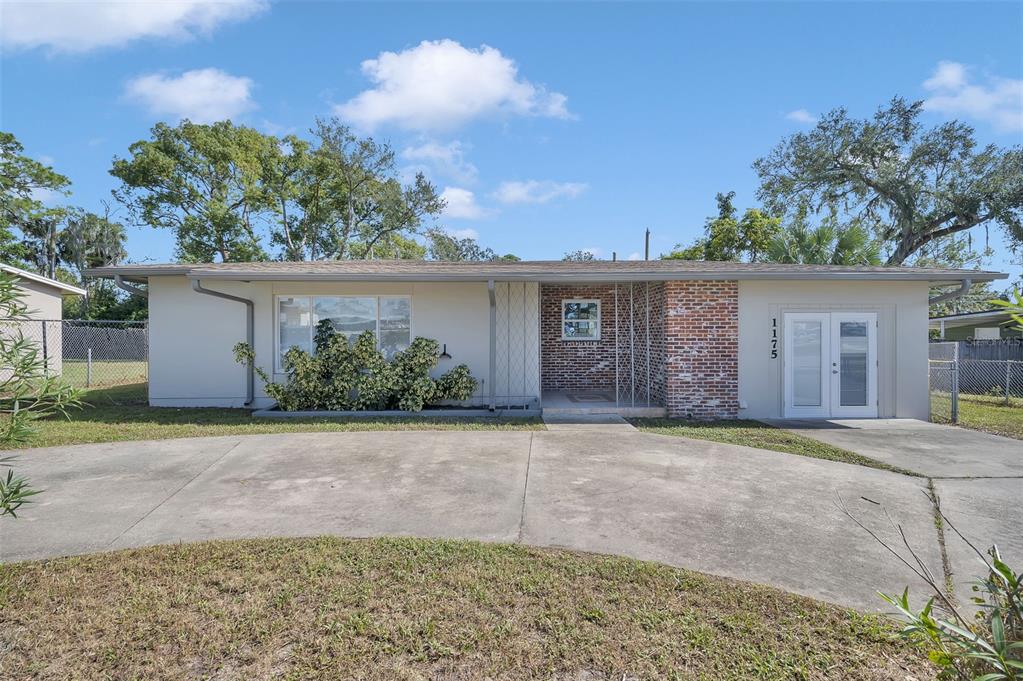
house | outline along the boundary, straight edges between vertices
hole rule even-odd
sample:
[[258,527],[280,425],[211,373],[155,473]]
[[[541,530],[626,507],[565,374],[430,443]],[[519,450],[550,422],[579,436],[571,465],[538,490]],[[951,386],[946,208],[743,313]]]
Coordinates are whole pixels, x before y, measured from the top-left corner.
[[[24,337],[36,343],[50,373],[59,375],[62,370],[62,350],[63,336],[62,331],[63,297],[87,295],[84,289],[10,265],[0,263],[0,271],[16,277],[16,288],[22,295],[20,302],[26,306],[26,319],[14,322]],[[12,328],[9,322],[5,329]]]
[[972,283],[1005,278],[1001,273],[964,270],[683,261],[497,262],[371,261],[134,265],[98,268],[87,274],[112,278],[125,289],[136,290],[132,283],[147,282],[150,314],[150,404],[157,406],[267,406],[271,404],[246,368],[233,361],[232,346],[247,338],[255,349],[256,364],[279,376],[282,354],[293,345],[309,349],[317,320],[330,319],[346,335],[373,329],[386,354],[405,346],[413,336],[431,337],[447,348],[439,372],[464,362],[481,383],[473,402],[493,408],[539,407],[553,411],[609,411],[699,418],[766,417],[929,417],[927,332],[929,287],[947,285],[966,291]]
[[996,309],[977,312],[949,315],[929,318],[929,327],[931,331],[937,331],[938,338],[949,341],[961,341],[976,340],[985,341],[1023,337],[1023,331],[1016,327],[1008,312]]

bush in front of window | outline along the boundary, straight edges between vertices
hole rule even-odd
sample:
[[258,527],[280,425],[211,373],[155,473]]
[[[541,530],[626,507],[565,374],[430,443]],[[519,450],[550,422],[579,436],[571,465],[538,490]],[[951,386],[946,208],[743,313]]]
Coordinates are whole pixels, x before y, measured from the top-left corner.
[[[396,353],[389,363],[377,347],[374,331],[365,331],[350,344],[345,336],[336,332],[329,320],[323,320],[317,326],[314,339],[315,355],[296,347],[290,348],[282,358],[287,380],[276,384],[260,366],[253,369],[263,382],[266,394],[276,401],[283,411],[342,410],[391,410],[420,411],[428,404],[446,400],[462,401],[471,397],[478,384],[465,364],[458,365],[434,381],[429,372],[436,367],[439,356],[439,345],[435,340],[418,337],[405,349]],[[255,365],[255,351],[246,343],[238,343],[234,349],[236,362]]]

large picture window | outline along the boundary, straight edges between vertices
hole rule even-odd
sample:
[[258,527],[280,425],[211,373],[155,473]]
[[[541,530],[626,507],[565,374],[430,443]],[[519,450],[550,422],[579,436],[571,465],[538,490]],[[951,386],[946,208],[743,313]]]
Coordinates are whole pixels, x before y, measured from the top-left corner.
[[562,340],[600,340],[600,300],[563,300],[561,305],[562,311]]
[[313,339],[316,327],[323,319],[328,319],[336,331],[346,336],[350,342],[361,333],[368,330],[374,332],[379,350],[389,359],[397,352],[408,347],[411,341],[411,299],[406,296],[282,296],[277,299],[278,336],[277,369],[282,368],[284,354],[292,347],[298,347],[308,352],[313,352]]

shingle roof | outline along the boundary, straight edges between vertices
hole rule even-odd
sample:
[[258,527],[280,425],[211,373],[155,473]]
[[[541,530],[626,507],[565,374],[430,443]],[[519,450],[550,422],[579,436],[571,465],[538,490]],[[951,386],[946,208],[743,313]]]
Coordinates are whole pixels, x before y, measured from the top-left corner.
[[940,282],[957,282],[965,278],[981,281],[990,281],[1007,277],[1003,273],[973,270],[903,267],[889,267],[806,265],[668,260],[636,261],[533,261],[457,262],[414,260],[344,260],[338,261],[131,265],[97,268],[85,272],[91,276],[110,277],[118,273],[127,279],[139,280],[152,276],[185,275],[191,278],[249,280],[273,279],[286,280],[350,280],[385,279],[415,281],[483,281],[487,280],[590,281],[628,281],[686,279],[835,279],[858,280],[906,280]]

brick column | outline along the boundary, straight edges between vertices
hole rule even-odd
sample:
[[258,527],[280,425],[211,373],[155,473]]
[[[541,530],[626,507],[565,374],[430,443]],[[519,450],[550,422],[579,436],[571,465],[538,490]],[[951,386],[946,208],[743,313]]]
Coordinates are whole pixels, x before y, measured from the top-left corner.
[[738,284],[734,281],[668,281],[664,283],[665,309],[664,337],[665,353],[665,381],[666,405],[669,416],[699,419],[735,418],[738,410]]

